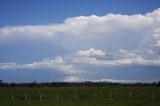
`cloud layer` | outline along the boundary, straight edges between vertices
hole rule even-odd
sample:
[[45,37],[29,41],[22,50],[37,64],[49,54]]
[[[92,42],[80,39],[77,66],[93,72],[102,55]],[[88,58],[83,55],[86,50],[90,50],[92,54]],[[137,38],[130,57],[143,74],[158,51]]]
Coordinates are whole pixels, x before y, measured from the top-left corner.
[[[0,59],[2,59],[0,65],[0,70],[22,69],[46,69],[55,70],[63,74],[68,74],[68,77],[61,80],[68,81],[77,81],[81,79],[86,80],[81,73],[88,73],[88,77],[91,72],[92,67],[106,68],[111,67],[141,66],[145,66],[160,67],[160,8],[152,12],[144,14],[127,15],[119,14],[113,14],[111,13],[104,16],[98,16],[94,15],[88,16],[83,16],[68,18],[62,23],[58,24],[36,25],[12,26],[6,26],[0,29],[0,49],[2,52],[0,55]],[[20,59],[27,55],[34,57],[39,54],[39,58],[31,61],[30,63],[25,62],[21,63],[17,63],[14,59],[10,59],[9,56],[15,56],[15,58],[19,57]],[[27,52],[18,52],[18,47],[22,48]],[[90,65],[91,67],[85,69],[86,65]],[[44,48],[40,44],[46,45]],[[6,57],[7,62],[3,62]],[[8,50],[14,50],[6,53]],[[51,55],[47,56],[49,51]],[[106,78],[100,78],[103,79],[108,79]]]

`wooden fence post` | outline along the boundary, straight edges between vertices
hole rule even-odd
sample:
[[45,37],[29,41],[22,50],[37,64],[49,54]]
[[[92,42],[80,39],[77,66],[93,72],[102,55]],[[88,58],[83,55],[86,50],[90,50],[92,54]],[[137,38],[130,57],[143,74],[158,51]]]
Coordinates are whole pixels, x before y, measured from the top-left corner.
[[95,99],[97,95],[95,90],[94,95],[94,99]]
[[27,94],[25,92],[24,97],[24,99],[27,100]]
[[154,99],[154,92],[152,90],[151,97],[152,102]]
[[12,93],[12,102],[14,99],[14,93]]
[[77,97],[76,91],[75,92],[75,101]]
[[40,101],[42,101],[42,95],[39,91],[38,93],[40,98]]
[[112,97],[110,97],[112,100],[113,93],[112,95],[112,91],[110,96]]
[[59,100],[59,96],[57,91],[57,102]]
[[130,90],[129,95],[130,100],[132,97],[132,92]]

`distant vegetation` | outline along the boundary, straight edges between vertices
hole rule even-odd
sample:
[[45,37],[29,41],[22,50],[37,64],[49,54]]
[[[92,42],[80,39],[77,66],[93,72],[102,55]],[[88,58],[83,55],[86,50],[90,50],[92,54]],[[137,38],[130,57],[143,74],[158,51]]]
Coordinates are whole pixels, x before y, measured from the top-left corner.
[[147,83],[120,83],[104,82],[88,82],[90,81],[82,82],[47,82],[37,83],[36,81],[29,83],[7,83],[1,80],[0,81],[0,87],[41,87],[45,86],[58,87],[69,87],[76,86],[74,87],[79,86],[95,86],[99,87],[104,86],[152,86],[159,87],[160,85],[160,80],[159,82]]

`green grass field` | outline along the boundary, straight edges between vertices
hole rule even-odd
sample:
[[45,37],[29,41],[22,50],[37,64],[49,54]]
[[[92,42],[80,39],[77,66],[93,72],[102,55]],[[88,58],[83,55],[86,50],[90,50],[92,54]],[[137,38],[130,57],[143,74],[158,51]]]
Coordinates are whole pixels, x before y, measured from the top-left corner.
[[[10,87],[2,88],[4,87],[0,88],[0,106],[160,106],[160,88],[158,87],[58,87],[60,88],[52,87],[39,87],[41,88],[35,87],[29,87],[31,88],[23,87]],[[41,94],[41,99],[40,97]]]

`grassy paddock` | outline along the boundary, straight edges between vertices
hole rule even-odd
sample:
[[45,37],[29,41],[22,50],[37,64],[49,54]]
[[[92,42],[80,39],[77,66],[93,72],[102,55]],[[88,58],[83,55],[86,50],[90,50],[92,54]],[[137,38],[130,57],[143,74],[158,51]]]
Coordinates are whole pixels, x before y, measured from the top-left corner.
[[38,87],[9,87],[3,88],[4,87],[0,88],[0,106],[160,106],[160,87]]

